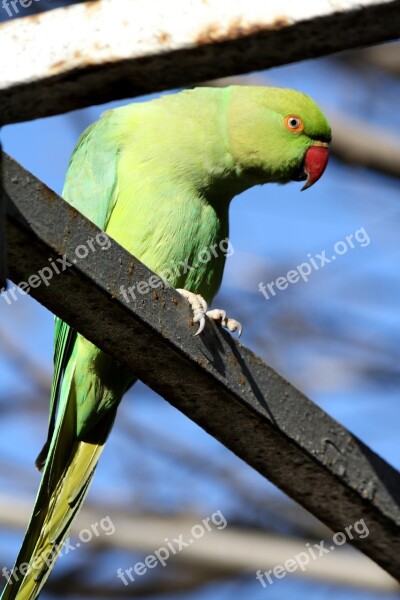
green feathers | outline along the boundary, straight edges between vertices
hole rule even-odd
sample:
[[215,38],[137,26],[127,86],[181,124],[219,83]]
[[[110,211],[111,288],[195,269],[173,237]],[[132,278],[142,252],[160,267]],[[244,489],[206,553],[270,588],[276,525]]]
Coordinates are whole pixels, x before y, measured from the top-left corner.
[[[273,88],[232,86],[226,89],[201,88],[163,97],[146,103],[137,103],[107,112],[81,136],[70,162],[63,194],[65,199],[155,272],[161,274],[172,265],[195,264],[202,250],[219,245],[229,235],[228,214],[230,199],[247,188],[259,184],[307,179],[307,187],[321,176],[326,165],[331,134],[326,119],[316,104],[307,96],[298,92]],[[39,593],[54,563],[54,549],[60,546],[68,535],[73,519],[85,497],[100,454],[113,423],[118,404],[136,377],[65,324],[56,319],[55,366],[51,403],[48,440],[38,460],[44,470],[32,517],[16,565],[18,570],[25,561],[31,566],[23,577],[7,585],[2,600],[34,600]],[[201,295],[210,303],[217,292],[222,279],[225,256],[219,252],[216,257],[185,272],[171,271],[169,284]]]

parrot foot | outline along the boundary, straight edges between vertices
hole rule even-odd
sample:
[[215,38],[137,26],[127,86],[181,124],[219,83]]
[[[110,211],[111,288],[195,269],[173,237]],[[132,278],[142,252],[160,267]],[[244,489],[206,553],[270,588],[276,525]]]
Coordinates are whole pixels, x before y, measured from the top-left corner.
[[202,296],[184,289],[175,290],[188,300],[193,312],[193,323],[199,323],[199,328],[195,335],[199,335],[204,330],[205,324],[205,317],[207,316],[211,319],[219,323],[222,327],[226,328],[231,332],[238,331],[238,337],[240,337],[242,333],[242,327],[240,323],[234,319],[230,318],[227,318],[225,310],[219,309],[215,309],[208,311],[208,307],[207,303]]
[[228,318],[225,311],[221,309],[213,309],[206,313],[209,318],[214,320],[220,324],[223,327],[227,329],[232,333],[238,331],[238,337],[240,337],[242,333],[242,327],[241,323],[232,318]]
[[193,293],[187,290],[183,289],[177,289],[176,291],[180,293],[183,297],[187,299],[190,305],[193,312],[193,322],[195,323],[199,322],[199,326],[198,330],[195,335],[199,335],[203,330],[205,326],[205,318],[207,311],[208,307],[207,303],[201,295]]

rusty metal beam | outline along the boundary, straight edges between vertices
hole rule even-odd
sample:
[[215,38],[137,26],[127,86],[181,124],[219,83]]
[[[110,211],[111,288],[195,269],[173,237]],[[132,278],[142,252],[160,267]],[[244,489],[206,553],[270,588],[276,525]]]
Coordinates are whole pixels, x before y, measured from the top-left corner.
[[[208,322],[202,335],[193,338],[195,330],[187,302],[173,290],[163,286],[128,301],[121,292],[121,287],[149,281],[153,274],[142,264],[114,242],[107,251],[90,252],[85,260],[75,261],[77,246],[89,247],[88,241],[99,232],[97,228],[9,157],[4,157],[4,182],[7,199],[8,254],[10,274],[14,282],[31,281],[31,295],[104,350],[129,367],[144,382],[338,533],[362,518],[368,526],[369,536],[363,539],[355,537],[352,543],[400,581],[400,478],[398,472],[227,333]],[[64,253],[72,266],[53,277],[48,286],[33,276]],[[7,297],[12,305],[12,290]]]
[[5,23],[0,26],[0,123],[10,123],[52,115],[119,98],[137,96],[165,89],[188,85],[208,79],[258,70],[396,38],[400,35],[400,0],[320,0],[306,3],[292,0],[178,0],[168,3],[163,0],[96,0]]

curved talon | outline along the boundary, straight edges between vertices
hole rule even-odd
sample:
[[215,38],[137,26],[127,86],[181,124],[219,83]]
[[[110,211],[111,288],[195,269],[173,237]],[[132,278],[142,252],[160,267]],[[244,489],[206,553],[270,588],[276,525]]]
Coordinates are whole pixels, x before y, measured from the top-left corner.
[[180,294],[187,299],[190,305],[193,312],[193,323],[199,322],[199,327],[197,331],[194,335],[195,336],[199,335],[204,329],[206,321],[205,316],[207,312],[208,307],[207,303],[202,296],[199,295],[184,289],[176,289]]
[[200,322],[199,327],[197,331],[194,335],[195,336],[199,335],[204,329],[206,321],[204,316],[203,315],[200,319]]
[[233,332],[238,331],[238,337],[239,339],[242,334],[243,329],[241,323],[233,319],[228,319],[227,318],[226,323],[227,324],[223,323],[223,326],[233,333]]

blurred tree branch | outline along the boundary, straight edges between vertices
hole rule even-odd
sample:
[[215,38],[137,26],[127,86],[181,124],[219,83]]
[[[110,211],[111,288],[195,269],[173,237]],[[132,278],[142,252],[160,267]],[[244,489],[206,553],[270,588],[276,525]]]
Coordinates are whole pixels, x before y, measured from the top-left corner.
[[0,327],[0,347],[1,351],[14,366],[29,380],[33,387],[32,392],[35,393],[48,395],[51,387],[51,374],[38,364],[22,346],[16,342],[14,338],[7,333],[4,328]]
[[[304,539],[292,538],[237,526],[230,524],[219,530],[214,525],[193,543],[168,559],[172,567],[179,566],[185,574],[188,567],[194,571],[200,569],[203,573],[205,583],[216,576],[221,577],[248,571],[254,573],[258,569],[267,570],[306,550]],[[107,508],[107,513],[111,518],[115,531],[112,535],[106,535],[92,538],[86,548],[91,552],[99,548],[110,548],[140,553],[143,557],[165,545],[165,540],[174,540],[176,536],[182,534],[181,540],[188,540],[193,526],[202,522],[199,514],[190,514],[172,516],[146,513],[139,514]],[[306,571],[297,574],[334,583],[381,590],[398,590],[398,585],[394,580],[372,561],[356,551],[338,547],[323,560],[316,560],[308,562]],[[24,527],[30,511],[30,503],[16,503],[14,497],[0,496],[0,523],[6,519],[8,525]],[[97,523],[103,516],[101,507],[91,505],[83,507],[72,530],[76,533],[87,528],[89,523]],[[177,581],[185,586],[185,577],[178,576]],[[96,565],[97,560],[90,560],[91,565]],[[152,576],[150,571],[148,575],[149,582]],[[130,589],[137,588],[136,582]],[[330,534],[326,539],[331,540]]]
[[351,56],[354,58],[386,72],[397,77],[400,76],[400,45],[399,41],[394,43],[384,44],[375,46],[371,46],[363,49],[346,53],[346,56]]
[[373,127],[369,124],[337,114],[333,113],[328,110],[330,121],[332,125],[333,139],[331,147],[332,153],[345,162],[354,164],[373,169],[378,172],[394,177],[400,177],[400,144],[396,138],[383,130]]

